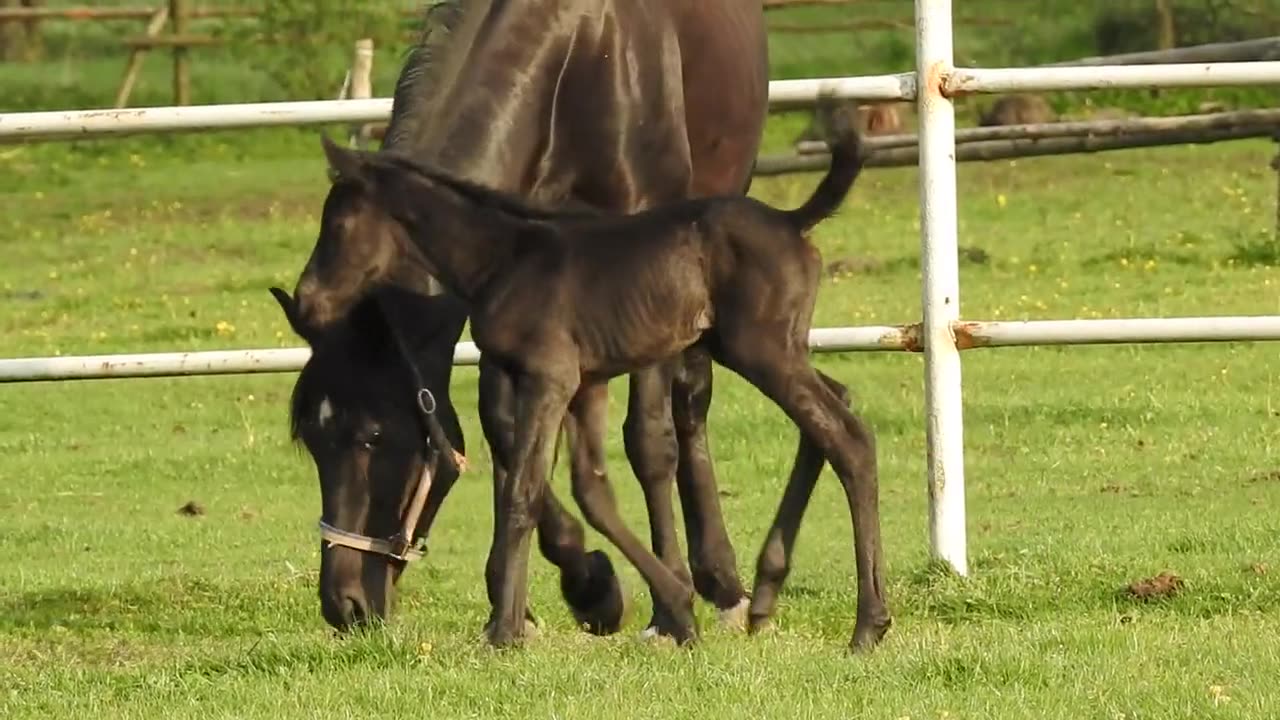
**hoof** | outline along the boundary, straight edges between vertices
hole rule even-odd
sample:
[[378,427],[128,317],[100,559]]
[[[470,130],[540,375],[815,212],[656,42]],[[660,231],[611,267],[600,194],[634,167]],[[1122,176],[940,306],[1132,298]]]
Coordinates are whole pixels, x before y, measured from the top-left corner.
[[733,631],[742,631],[746,629],[749,622],[748,613],[750,602],[748,598],[743,597],[736,605],[718,610],[718,620],[721,626]]
[[776,595],[773,590],[766,588],[758,588],[749,604],[747,629],[749,634],[753,635],[767,632],[773,629],[773,619],[776,608]]
[[643,630],[638,636],[639,640],[644,643],[660,644],[669,645],[673,647],[677,645],[676,640],[670,636],[663,634],[655,625],[650,625]]
[[495,648],[507,648],[517,646],[528,640],[536,638],[539,633],[539,625],[527,614],[518,631],[504,630],[498,627],[496,622],[491,621],[484,627],[483,634],[486,641]]
[[882,620],[867,623],[859,622],[850,643],[850,650],[856,653],[863,653],[874,649],[882,640],[892,626],[892,621],[889,617]]
[[699,635],[692,611],[691,601],[688,608],[677,617],[673,617],[663,610],[655,608],[655,612],[647,627],[641,634],[641,639],[649,639],[657,637],[667,638],[682,646],[696,642]]
[[748,621],[747,631],[749,635],[767,635],[773,633],[776,627],[771,616],[750,615]]
[[625,612],[625,603],[619,581],[608,555],[599,549],[588,554],[588,578],[584,587],[575,589],[567,587],[562,576],[562,592],[576,622],[587,631],[596,635],[611,635],[620,630]]

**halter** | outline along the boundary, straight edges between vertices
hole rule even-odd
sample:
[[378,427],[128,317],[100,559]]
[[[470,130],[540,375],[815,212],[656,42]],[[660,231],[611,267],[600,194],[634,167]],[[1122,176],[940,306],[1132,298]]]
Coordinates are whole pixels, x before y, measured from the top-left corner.
[[428,388],[402,337],[391,324],[390,317],[383,307],[383,311],[400,354],[410,369],[415,386],[415,403],[423,426],[426,451],[424,465],[398,531],[388,538],[377,538],[341,529],[329,524],[322,517],[317,521],[321,538],[331,546],[340,546],[387,556],[406,563],[423,558],[426,553],[426,537],[416,537],[418,523],[425,506],[440,459],[444,458],[449,467],[460,474],[465,468],[465,458],[454,451],[436,414],[438,407],[434,396]]

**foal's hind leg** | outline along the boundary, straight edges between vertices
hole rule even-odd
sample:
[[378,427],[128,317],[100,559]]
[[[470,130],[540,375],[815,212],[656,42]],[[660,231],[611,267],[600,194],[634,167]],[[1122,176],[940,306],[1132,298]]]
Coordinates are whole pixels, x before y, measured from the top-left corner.
[[[879,518],[877,464],[873,434],[833,391],[809,363],[803,340],[778,341],[780,335],[745,326],[742,332],[733,333],[724,344],[719,359],[740,374],[780,406],[806,436],[827,457],[845,489],[853,521],[855,558],[858,578],[857,621],[851,644],[854,649],[869,648],[879,642],[892,623],[884,601],[883,564]],[[812,488],[804,488],[808,475],[797,470],[790,479],[778,516],[785,522],[798,525],[799,514],[792,518],[783,511],[804,507]]]
[[722,622],[731,627],[740,628],[745,624],[747,597],[737,570],[736,556],[723,519],[707,434],[707,421],[712,395],[712,359],[703,347],[694,346],[683,353],[672,386],[672,413],[679,450],[677,481],[685,523],[693,584],[698,593],[718,608]]
[[[769,531],[758,555],[754,588],[750,605],[750,631],[754,633],[768,627],[775,612],[779,595],[790,570],[797,535],[814,488],[825,463],[825,458],[820,447],[814,444],[807,434],[801,432],[791,475]],[[847,388],[819,372],[819,376],[844,404],[848,405]]]
[[[537,531],[540,553],[559,569],[562,593],[579,624],[594,634],[611,634],[620,628],[623,612],[623,600],[619,581],[607,554],[601,550],[586,552],[582,524],[567,511],[551,489],[547,487],[540,510]],[[497,543],[497,512],[511,461],[512,445],[514,438],[513,411],[514,397],[510,376],[498,368],[488,365],[482,358],[479,388],[481,424],[493,458],[493,504],[495,516],[493,545],[490,554],[491,560],[496,557],[492,549]],[[486,567],[486,587],[491,605],[496,603],[498,566],[491,561]],[[533,622],[533,614],[528,610],[526,618]]]

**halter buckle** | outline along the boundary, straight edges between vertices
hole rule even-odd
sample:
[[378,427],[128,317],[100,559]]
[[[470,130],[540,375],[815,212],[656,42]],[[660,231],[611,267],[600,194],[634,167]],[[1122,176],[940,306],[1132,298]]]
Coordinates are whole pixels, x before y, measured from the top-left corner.
[[421,387],[417,392],[416,398],[418,407],[424,415],[430,415],[434,413],[437,408],[437,404],[433,395],[429,389],[425,387]]

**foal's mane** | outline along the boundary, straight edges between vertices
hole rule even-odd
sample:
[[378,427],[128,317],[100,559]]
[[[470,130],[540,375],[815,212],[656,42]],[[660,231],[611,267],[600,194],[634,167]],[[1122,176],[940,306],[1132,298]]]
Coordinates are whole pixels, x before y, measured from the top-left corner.
[[469,203],[500,212],[517,220],[531,222],[596,219],[605,217],[607,213],[584,203],[571,201],[561,207],[538,204],[521,195],[501,190],[463,178],[404,154],[392,151],[366,153],[366,160],[372,164],[399,171],[407,172],[423,177],[435,185],[441,186]]

